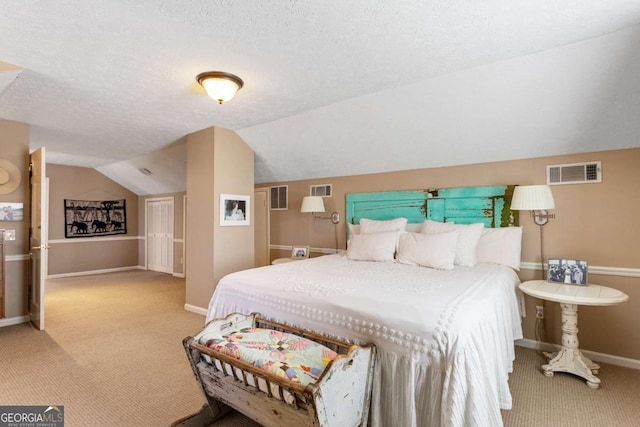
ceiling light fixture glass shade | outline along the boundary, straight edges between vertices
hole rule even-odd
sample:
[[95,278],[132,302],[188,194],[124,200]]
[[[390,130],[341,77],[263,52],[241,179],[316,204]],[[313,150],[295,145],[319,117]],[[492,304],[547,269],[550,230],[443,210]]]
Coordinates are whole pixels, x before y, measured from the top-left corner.
[[221,104],[226,101],[230,100],[238,90],[242,88],[244,83],[243,80],[233,74],[219,71],[211,71],[199,74],[196,79],[205,89],[208,95],[213,99],[217,101]]
[[304,213],[313,212],[325,212],[324,202],[322,197],[316,196],[305,196],[303,198],[300,212]]

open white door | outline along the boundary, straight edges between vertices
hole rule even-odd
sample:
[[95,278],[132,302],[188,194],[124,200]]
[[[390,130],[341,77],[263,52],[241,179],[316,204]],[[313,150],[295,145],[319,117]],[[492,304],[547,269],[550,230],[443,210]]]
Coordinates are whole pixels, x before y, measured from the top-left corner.
[[45,292],[45,281],[47,273],[48,257],[48,204],[46,178],[46,165],[45,148],[43,147],[31,153],[30,170],[30,199],[31,203],[30,230],[30,264],[31,270],[29,288],[29,305],[28,309],[30,320],[38,329],[43,330],[45,326],[44,300]]

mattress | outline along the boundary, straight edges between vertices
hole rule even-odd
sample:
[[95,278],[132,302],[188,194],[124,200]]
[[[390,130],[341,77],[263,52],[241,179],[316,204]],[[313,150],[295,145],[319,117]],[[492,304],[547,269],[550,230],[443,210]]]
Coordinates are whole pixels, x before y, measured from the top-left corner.
[[347,260],[343,255],[330,255],[311,259],[242,271],[225,276],[218,284],[209,305],[207,321],[236,312],[245,313],[258,312],[267,318],[359,344],[374,343],[378,349],[375,366],[371,420],[373,426],[494,426],[502,424],[500,409],[511,409],[511,401],[508,380],[515,354],[513,341],[522,337],[518,299],[516,293],[519,278],[509,267],[487,263],[445,271],[394,263],[382,263]]

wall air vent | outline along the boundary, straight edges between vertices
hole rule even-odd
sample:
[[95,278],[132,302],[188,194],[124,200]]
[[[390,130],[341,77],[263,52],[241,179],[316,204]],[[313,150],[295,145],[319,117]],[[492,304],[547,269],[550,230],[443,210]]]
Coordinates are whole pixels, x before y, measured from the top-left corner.
[[282,186],[276,186],[270,187],[270,210],[288,210],[288,185],[284,185]]
[[321,185],[311,185],[310,188],[310,196],[331,197],[332,195],[332,185],[330,184],[323,184]]
[[547,166],[547,184],[551,185],[568,184],[593,183],[600,183],[602,180],[601,161],[595,161],[591,162],[577,163],[571,164],[553,165]]

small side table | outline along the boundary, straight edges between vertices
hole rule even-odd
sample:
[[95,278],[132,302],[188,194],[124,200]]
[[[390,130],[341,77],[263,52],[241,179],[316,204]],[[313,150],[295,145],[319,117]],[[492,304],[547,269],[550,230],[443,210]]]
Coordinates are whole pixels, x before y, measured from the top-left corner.
[[294,258],[288,257],[290,258],[281,258],[275,259],[270,263],[273,265],[279,264],[307,259],[308,258]]
[[567,372],[584,378],[590,388],[597,389],[600,385],[600,379],[595,376],[598,372],[600,366],[584,356],[578,348],[578,336],[577,319],[578,305],[607,306],[618,304],[628,300],[628,295],[618,290],[604,286],[593,284],[583,286],[558,283],[552,283],[542,280],[525,281],[519,286],[520,290],[528,295],[550,301],[559,302],[561,306],[563,335],[561,349],[557,352],[544,354],[551,359],[546,365],[542,365],[542,369],[545,376],[552,377],[555,372]]

